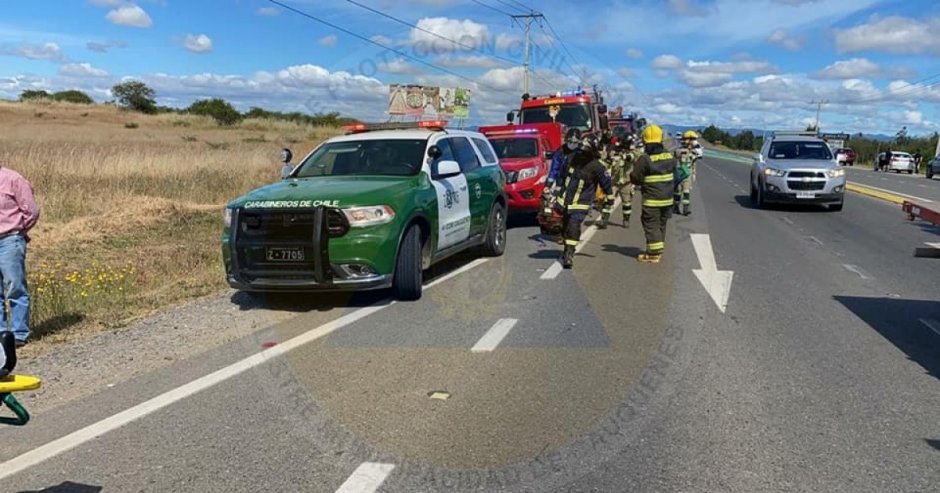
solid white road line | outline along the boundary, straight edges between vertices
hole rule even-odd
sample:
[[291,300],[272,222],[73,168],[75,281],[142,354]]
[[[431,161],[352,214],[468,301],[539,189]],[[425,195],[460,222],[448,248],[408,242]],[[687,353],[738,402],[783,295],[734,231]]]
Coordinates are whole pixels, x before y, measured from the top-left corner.
[[861,279],[866,280],[871,280],[874,278],[867,274],[858,267],[854,265],[850,264],[843,264],[844,268],[858,275]]
[[940,242],[925,242],[926,245],[932,248],[936,248],[940,249]]
[[929,328],[938,335],[940,335],[940,321],[933,319],[919,319],[919,321]]
[[494,350],[517,323],[518,319],[509,318],[505,318],[497,321],[471,349],[472,352],[490,352]]
[[[335,331],[365,318],[396,303],[390,300],[382,300],[372,305],[358,309],[341,317],[272,347],[160,395],[126,410],[62,437],[0,464],[0,481],[26,469],[90,441],[202,391],[247,371],[297,348],[326,336]],[[488,259],[479,259],[463,267],[447,274],[424,286],[430,288],[485,263]]]
[[794,223],[791,219],[787,217],[783,217],[782,220],[790,225],[794,225]]
[[374,493],[396,466],[393,464],[388,464],[367,462],[360,465],[346,481],[345,481],[335,493]]
[[807,238],[811,241],[815,242],[816,243],[821,246],[824,244],[819,240],[819,239],[814,236],[808,236]]

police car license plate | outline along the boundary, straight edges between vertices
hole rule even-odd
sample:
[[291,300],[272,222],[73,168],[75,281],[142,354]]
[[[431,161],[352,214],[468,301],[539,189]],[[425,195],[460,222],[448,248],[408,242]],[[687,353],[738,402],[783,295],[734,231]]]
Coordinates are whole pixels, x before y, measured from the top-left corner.
[[300,262],[304,261],[304,252],[302,248],[296,247],[291,248],[266,248],[266,259],[269,261],[292,262]]
[[814,199],[816,195],[814,192],[801,191],[797,191],[799,192],[796,192],[796,198],[801,199]]

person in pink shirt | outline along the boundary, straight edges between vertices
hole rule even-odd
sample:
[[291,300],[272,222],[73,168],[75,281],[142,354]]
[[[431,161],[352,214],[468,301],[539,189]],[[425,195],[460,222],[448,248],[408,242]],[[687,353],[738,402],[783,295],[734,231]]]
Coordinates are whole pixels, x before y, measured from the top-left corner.
[[6,310],[2,310],[4,326],[11,328],[16,340],[16,347],[24,346],[30,337],[29,323],[30,305],[26,275],[26,250],[29,239],[28,233],[35,225],[39,218],[40,212],[39,207],[34,198],[32,185],[20,174],[0,164],[0,282],[3,288],[3,299],[10,302],[10,318],[8,322]]

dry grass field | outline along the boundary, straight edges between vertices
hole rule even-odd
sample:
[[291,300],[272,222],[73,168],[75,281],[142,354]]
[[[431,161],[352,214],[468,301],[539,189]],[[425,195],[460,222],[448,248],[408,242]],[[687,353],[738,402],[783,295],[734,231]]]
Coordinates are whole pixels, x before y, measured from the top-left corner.
[[89,106],[60,103],[0,103],[0,163],[24,175],[33,184],[42,215],[32,235],[27,261],[33,305],[32,321],[35,338],[53,342],[123,324],[162,307],[224,288],[219,248],[222,208],[229,199],[279,177],[279,149],[287,146],[299,157],[339,129],[311,127],[266,120],[246,120],[231,128],[221,128],[208,118],[170,114],[151,116],[123,111],[111,106]]

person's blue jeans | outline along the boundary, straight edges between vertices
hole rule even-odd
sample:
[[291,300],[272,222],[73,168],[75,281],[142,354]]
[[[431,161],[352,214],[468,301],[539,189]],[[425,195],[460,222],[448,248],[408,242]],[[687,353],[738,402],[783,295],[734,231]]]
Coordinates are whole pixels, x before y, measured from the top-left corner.
[[[22,341],[26,341],[30,334],[29,326],[30,310],[30,302],[27,285],[25,260],[27,243],[25,237],[18,235],[13,235],[0,239],[0,283],[3,289],[4,299],[9,301],[12,324],[12,330],[16,339]],[[6,309],[2,309],[3,330],[7,329],[10,325],[7,319]]]

